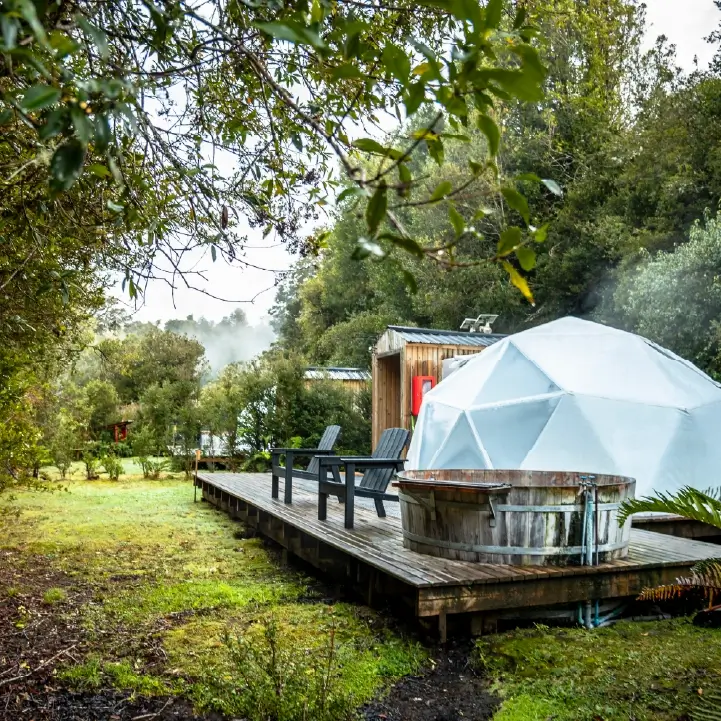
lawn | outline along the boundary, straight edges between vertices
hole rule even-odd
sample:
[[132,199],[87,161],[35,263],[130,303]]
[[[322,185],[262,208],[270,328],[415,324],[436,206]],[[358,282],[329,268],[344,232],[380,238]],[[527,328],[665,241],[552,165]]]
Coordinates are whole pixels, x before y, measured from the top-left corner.
[[[646,623],[625,623],[595,631],[538,627],[483,638],[463,651],[467,660],[461,664],[441,650],[420,642],[401,623],[357,603],[339,601],[333,589],[298,568],[282,565],[279,552],[209,505],[194,501],[192,484],[178,476],[155,482],[128,475],[118,482],[69,480],[52,492],[21,492],[0,517],[0,701],[12,718],[55,718],[41,713],[21,714],[25,704],[69,690],[84,692],[83,700],[111,692],[130,695],[160,699],[151,712],[181,700],[202,714],[220,712],[229,718],[297,720],[353,718],[355,708],[384,693],[398,679],[427,669],[410,695],[401,683],[364,718],[402,721],[420,692],[430,702],[442,698],[453,682],[464,693],[463,675],[475,669],[501,701],[493,721],[650,720],[677,721],[721,686],[721,631],[697,629],[686,619]],[[445,715],[451,721],[488,719],[492,703],[478,716]],[[2,680],[32,672],[43,667],[15,688]],[[415,719],[442,718],[420,709]]]
[[[58,670],[59,680],[76,689],[91,690],[108,686],[145,693],[183,695],[201,711],[216,710],[232,715],[248,714],[247,699],[237,689],[249,687],[260,698],[277,669],[265,664],[266,656],[275,653],[284,664],[307,675],[307,684],[324,682],[345,712],[361,704],[393,680],[418,669],[426,656],[421,645],[392,631],[381,617],[362,606],[334,601],[321,583],[281,564],[277,553],[258,538],[246,538],[241,525],[203,503],[194,503],[192,483],[182,480],[149,481],[129,477],[118,482],[70,480],[54,493],[24,493],[11,505],[20,515],[5,513],[0,530],[0,551],[3,561],[0,600],[14,614],[13,623],[32,631],[34,622],[47,624],[49,609],[64,623],[77,620],[70,634],[82,638]],[[322,665],[330,678],[316,678]],[[0,673],[5,669],[0,651]]]

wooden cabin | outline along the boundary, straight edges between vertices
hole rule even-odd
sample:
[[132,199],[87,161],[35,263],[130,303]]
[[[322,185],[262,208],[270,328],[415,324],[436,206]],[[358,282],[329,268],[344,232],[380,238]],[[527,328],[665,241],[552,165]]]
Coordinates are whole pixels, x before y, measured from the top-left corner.
[[365,369],[359,368],[337,367],[311,366],[306,369],[304,376],[307,385],[318,380],[328,380],[342,384],[343,387],[354,392],[358,392],[365,388],[371,380],[371,373]]
[[431,376],[436,383],[441,381],[443,361],[454,357],[479,353],[505,336],[492,333],[453,331],[399,326],[388,326],[375,345],[372,364],[373,398],[372,440],[374,448],[383,430],[390,427],[402,427],[412,430],[412,379],[417,376]]

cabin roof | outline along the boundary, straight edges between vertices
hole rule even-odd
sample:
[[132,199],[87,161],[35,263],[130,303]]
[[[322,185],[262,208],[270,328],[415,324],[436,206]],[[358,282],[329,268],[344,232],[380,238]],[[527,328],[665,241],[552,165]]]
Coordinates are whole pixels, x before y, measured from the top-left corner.
[[469,332],[399,326],[388,326],[388,330],[394,331],[407,343],[487,347],[507,337],[503,334],[473,333]]
[[306,369],[304,376],[307,379],[318,380],[322,379],[339,380],[366,381],[372,380],[370,372],[362,368],[340,367],[311,366]]

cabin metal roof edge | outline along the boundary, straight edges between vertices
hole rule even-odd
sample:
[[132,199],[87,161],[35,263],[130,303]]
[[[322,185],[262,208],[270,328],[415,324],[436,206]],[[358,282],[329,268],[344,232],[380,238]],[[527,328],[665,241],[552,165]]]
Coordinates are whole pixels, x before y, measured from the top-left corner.
[[367,370],[361,368],[349,367],[325,366],[308,366],[304,373],[304,378],[314,380],[319,379],[365,381],[371,381],[371,373]]
[[453,331],[440,329],[420,328],[405,326],[389,325],[386,329],[398,334],[406,343],[415,343],[444,345],[488,347],[503,339],[506,335],[493,333],[489,334],[460,331]]

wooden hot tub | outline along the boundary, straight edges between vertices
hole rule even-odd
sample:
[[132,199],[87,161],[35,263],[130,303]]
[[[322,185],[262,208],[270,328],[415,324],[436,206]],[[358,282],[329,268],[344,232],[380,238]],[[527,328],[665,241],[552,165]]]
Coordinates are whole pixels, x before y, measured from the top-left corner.
[[500,470],[426,470],[399,472],[393,485],[398,487],[405,547],[417,552],[450,559],[516,565],[542,565],[593,564],[627,556],[631,526],[630,518],[622,528],[617,521],[619,506],[623,500],[634,496],[635,481],[627,477],[563,472]]

